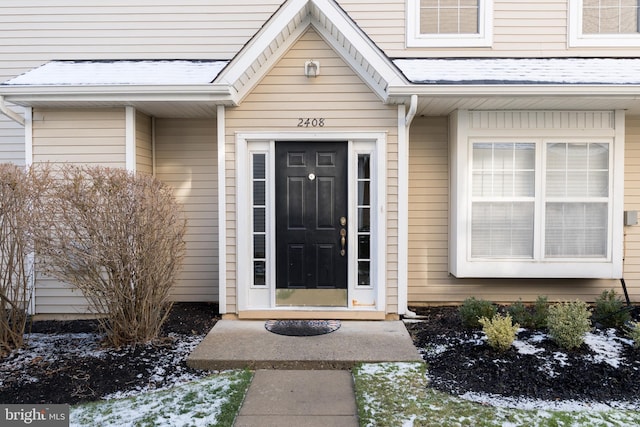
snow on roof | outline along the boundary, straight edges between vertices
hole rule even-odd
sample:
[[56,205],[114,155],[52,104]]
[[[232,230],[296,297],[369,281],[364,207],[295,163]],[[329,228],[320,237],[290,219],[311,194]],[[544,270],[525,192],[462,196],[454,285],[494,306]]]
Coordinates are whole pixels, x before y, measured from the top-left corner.
[[448,59],[394,59],[394,63],[412,83],[427,84],[618,84],[640,84],[640,58],[522,58],[458,59],[446,58]]
[[93,85],[168,85],[201,84],[211,83],[229,61],[181,60],[117,60],[115,61],[52,61],[3,83],[3,85],[28,86]]

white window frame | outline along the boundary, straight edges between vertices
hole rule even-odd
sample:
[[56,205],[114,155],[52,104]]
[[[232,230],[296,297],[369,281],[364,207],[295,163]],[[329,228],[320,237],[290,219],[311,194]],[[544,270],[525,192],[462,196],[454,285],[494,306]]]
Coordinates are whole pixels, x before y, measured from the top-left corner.
[[631,34],[585,34],[582,32],[583,22],[582,18],[583,4],[583,0],[569,0],[569,23],[568,34],[569,32],[568,43],[569,47],[640,47],[640,32]]
[[406,27],[407,34],[406,41],[407,47],[491,47],[493,42],[493,0],[479,0],[478,34],[426,34],[420,33],[420,0],[407,0]]
[[[588,130],[576,138],[575,130],[567,129],[524,130],[484,129],[480,132],[470,132],[468,128],[469,118],[468,111],[458,111],[451,117],[451,196],[449,262],[450,272],[458,278],[471,277],[502,278],[598,278],[617,279],[622,278],[624,174],[624,111],[615,111],[615,129]],[[610,192],[607,256],[602,258],[545,258],[544,251],[545,197],[544,192],[546,144],[552,142],[605,142],[610,144],[609,162],[610,172]],[[534,250],[532,258],[471,258],[472,147],[474,142],[490,142],[506,141],[536,143],[536,165],[534,231]]]

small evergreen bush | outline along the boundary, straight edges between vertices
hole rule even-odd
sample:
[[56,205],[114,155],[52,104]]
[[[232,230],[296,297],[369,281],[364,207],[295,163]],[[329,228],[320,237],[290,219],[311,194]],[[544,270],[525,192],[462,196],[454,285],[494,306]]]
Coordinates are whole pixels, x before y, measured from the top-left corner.
[[634,346],[636,349],[640,348],[640,322],[630,322],[629,324],[629,328],[627,334],[627,336],[633,340],[634,342]]
[[547,324],[550,336],[561,347],[569,350],[580,347],[583,344],[585,335],[591,328],[590,318],[591,314],[585,302],[576,299],[576,301],[559,303],[550,306],[547,320]]
[[547,319],[549,311],[549,305],[547,296],[539,296],[536,300],[533,308],[532,321],[532,327],[538,329],[547,327]]
[[523,303],[521,299],[511,305],[507,309],[507,313],[510,314],[514,322],[519,323],[522,327],[530,329],[538,329],[545,328],[548,314],[548,310],[549,304],[546,296],[539,296],[536,300],[533,306],[528,306]]
[[503,352],[509,349],[516,337],[517,331],[520,326],[517,322],[514,325],[510,315],[503,316],[499,314],[495,314],[492,319],[490,319],[483,317],[478,320],[482,326],[483,332],[486,334],[489,345],[496,350]]
[[626,307],[622,299],[617,296],[615,290],[603,291],[601,295],[596,299],[593,316],[593,320],[606,328],[615,328],[619,329],[623,327],[626,322],[630,320],[630,314]]
[[519,299],[518,301],[512,304],[507,308],[507,313],[511,316],[512,320],[525,328],[533,328],[533,316],[529,308]]
[[471,297],[464,300],[463,304],[459,308],[459,313],[464,326],[471,329],[479,329],[481,326],[478,320],[482,317],[486,317],[488,319],[492,319],[497,312],[497,307],[489,301],[481,299],[476,299],[475,297]]

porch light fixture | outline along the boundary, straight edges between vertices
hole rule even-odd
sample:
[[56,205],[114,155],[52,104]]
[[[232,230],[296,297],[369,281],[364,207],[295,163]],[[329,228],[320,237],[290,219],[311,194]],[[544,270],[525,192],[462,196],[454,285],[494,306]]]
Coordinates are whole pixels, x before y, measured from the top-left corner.
[[304,71],[306,77],[309,78],[313,78],[317,77],[320,73],[320,66],[319,61],[311,60],[305,62]]

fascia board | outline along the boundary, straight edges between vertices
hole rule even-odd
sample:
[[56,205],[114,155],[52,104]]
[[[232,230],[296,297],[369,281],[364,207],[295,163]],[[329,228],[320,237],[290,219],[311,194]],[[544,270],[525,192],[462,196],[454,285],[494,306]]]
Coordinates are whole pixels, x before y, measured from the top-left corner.
[[291,0],[274,14],[267,24],[260,29],[221,72],[214,81],[221,84],[233,85],[253,63],[269,46],[281,31],[295,20],[296,16],[306,7],[308,0]]
[[413,94],[425,96],[532,96],[540,97],[577,96],[612,96],[630,99],[640,99],[640,85],[437,85],[395,85],[388,88],[389,96],[405,97]]
[[390,85],[408,83],[403,75],[371,40],[358,29],[354,24],[352,20],[346,17],[343,11],[339,9],[335,2],[328,0],[311,0],[312,3],[318,7],[321,13],[338,28],[343,35],[366,60],[383,78]]
[[211,102],[228,105],[232,103],[231,93],[228,87],[220,85],[205,85],[150,86],[121,85],[117,86],[26,86],[16,87],[0,85],[0,94],[4,95],[5,99],[19,105],[27,105],[31,102],[38,102],[101,101],[174,101]]

